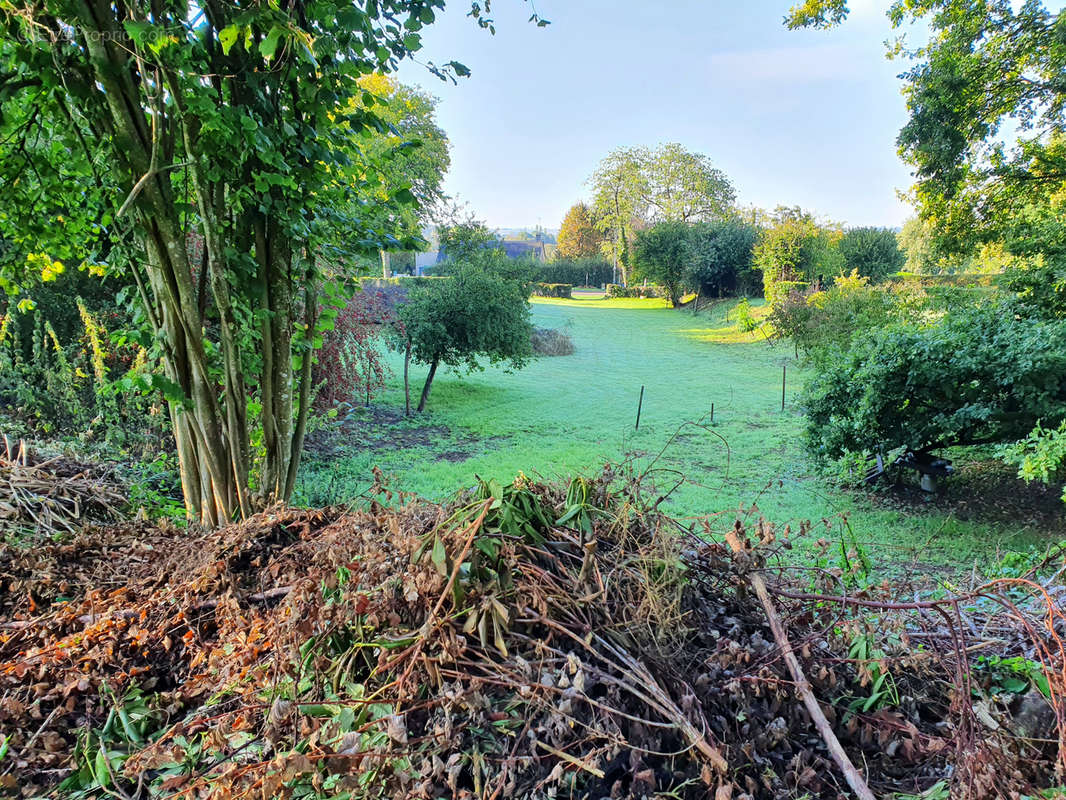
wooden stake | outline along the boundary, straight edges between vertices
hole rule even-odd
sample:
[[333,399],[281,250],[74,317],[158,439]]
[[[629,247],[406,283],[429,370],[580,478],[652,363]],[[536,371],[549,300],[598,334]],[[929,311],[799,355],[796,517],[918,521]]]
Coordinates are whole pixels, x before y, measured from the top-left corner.
[[714,419],[714,404],[712,401],[711,405],[710,414],[710,421],[713,425]]
[[639,424],[645,387],[642,385],[640,390],[640,394],[638,403],[638,407],[636,419],[635,430],[639,430]]
[[[808,713],[827,746],[829,753],[859,800],[876,800],[863,778],[849,758],[835,735],[810,687],[781,622],[776,612],[762,577],[756,573],[748,573],[745,577],[752,585],[762,605],[777,645],[780,649]],[[738,554],[746,550],[734,530],[726,533],[726,541],[734,552]]]
[[784,412],[785,408],[786,387],[786,383],[787,365],[783,365],[782,370],[782,383],[781,406],[781,411]]

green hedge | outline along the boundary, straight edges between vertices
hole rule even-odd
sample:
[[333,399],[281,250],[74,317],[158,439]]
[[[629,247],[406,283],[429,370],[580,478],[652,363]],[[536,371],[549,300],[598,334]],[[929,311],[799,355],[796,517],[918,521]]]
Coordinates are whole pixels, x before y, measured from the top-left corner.
[[588,257],[573,259],[559,259],[544,263],[538,262],[533,268],[532,279],[538,282],[550,284],[569,284],[573,286],[601,286],[611,283],[614,279],[614,270],[611,263],[601,258]]
[[543,297],[566,298],[572,298],[573,285],[569,284],[551,283],[537,283],[533,285],[532,291],[533,295]]
[[661,287],[653,285],[643,286],[638,285],[624,286],[617,284],[608,284],[607,289],[607,296],[614,298],[663,298],[667,296],[666,291]]

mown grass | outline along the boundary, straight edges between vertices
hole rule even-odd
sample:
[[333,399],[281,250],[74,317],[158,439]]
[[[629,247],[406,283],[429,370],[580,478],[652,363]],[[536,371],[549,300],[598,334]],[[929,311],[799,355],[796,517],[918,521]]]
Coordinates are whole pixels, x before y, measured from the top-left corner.
[[[312,504],[352,501],[371,485],[374,465],[386,473],[394,487],[438,499],[473,483],[475,475],[508,480],[520,472],[551,477],[594,471],[606,462],[631,458],[638,469],[650,469],[660,490],[669,490],[682,476],[686,479],[663,503],[674,514],[689,519],[709,515],[716,529],[731,525],[737,514],[762,515],[783,527],[811,520],[820,528],[824,519],[837,537],[843,516],[875,562],[901,564],[912,561],[959,566],[992,560],[1002,551],[1026,550],[1063,535],[1023,520],[964,518],[932,508],[897,508],[834,488],[807,457],[802,442],[803,418],[795,402],[805,374],[788,343],[770,344],[762,328],[745,334],[727,321],[728,302],[697,315],[669,309],[666,301],[633,299],[537,299],[532,306],[535,325],[566,330],[577,348],[572,356],[538,359],[516,374],[493,368],[468,376],[445,372],[437,377],[426,414],[412,420],[395,420],[403,404],[399,364],[387,390],[369,411],[355,409],[346,435],[334,439],[330,456],[309,456],[297,488],[297,500]],[[412,368],[412,390],[416,397],[426,370],[418,365]],[[360,430],[378,429],[377,442],[368,448]],[[634,429],[641,385],[645,390],[639,430]],[[787,373],[784,413],[781,409],[783,367]]]

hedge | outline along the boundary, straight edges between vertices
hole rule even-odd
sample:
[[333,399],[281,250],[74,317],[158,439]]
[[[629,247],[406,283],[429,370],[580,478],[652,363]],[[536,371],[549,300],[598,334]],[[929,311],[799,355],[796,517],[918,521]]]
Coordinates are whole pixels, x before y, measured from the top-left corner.
[[617,284],[608,284],[607,289],[607,293],[608,297],[617,298],[662,298],[667,297],[666,291],[661,287],[653,285],[643,286],[638,285],[624,286]]
[[573,285],[569,284],[553,283],[537,283],[533,285],[532,292],[533,295],[543,297],[566,298],[572,298]]

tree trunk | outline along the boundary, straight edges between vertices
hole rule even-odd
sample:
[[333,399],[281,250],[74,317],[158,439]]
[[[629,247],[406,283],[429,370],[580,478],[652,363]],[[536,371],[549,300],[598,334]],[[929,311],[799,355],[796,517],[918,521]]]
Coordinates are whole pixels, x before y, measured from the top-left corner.
[[429,372],[426,379],[422,392],[419,404],[416,410],[420,413],[424,411],[438,364],[438,360],[434,359],[431,363]]
[[383,278],[388,280],[391,276],[391,259],[390,254],[386,251],[382,250],[380,252],[383,271]]
[[411,358],[411,341],[409,336],[406,341],[405,349],[404,372],[405,416],[410,418],[411,412],[410,384],[409,379],[409,369]]

